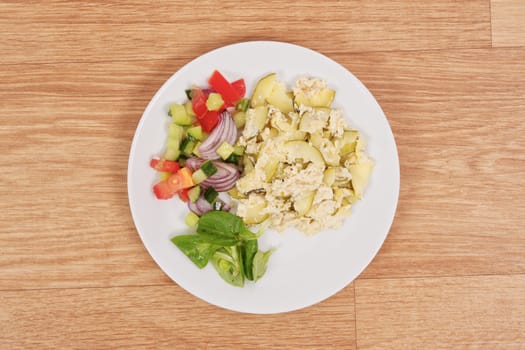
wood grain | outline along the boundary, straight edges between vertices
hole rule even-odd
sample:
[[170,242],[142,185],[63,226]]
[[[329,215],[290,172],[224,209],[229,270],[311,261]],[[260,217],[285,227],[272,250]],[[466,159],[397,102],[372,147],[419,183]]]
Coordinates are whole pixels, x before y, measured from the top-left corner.
[[[12,349],[18,348],[29,349],[59,348],[78,349],[138,348],[155,349],[283,349],[323,348],[328,349],[355,349],[355,333],[353,295],[353,285],[328,300],[308,309],[275,315],[259,315],[241,314],[217,308],[195,298],[189,298],[186,293],[175,286],[158,286],[98,288],[36,290],[4,292],[0,293],[0,320],[2,347]],[[335,322],[318,322],[330,318]]]
[[487,276],[452,278],[418,278],[371,280],[358,280],[355,285],[356,294],[357,340],[358,349],[525,349],[525,293],[525,275],[513,276]]
[[492,43],[494,47],[508,47],[525,46],[525,2],[521,0],[491,0],[491,13],[492,35]]
[[129,1],[124,4],[114,1],[31,1],[27,2],[3,1],[0,5],[0,26],[3,30],[0,39],[0,52],[4,63],[26,63],[68,61],[94,62],[106,60],[177,58],[190,59],[216,47],[244,40],[283,40],[299,44],[327,53],[424,49],[428,48],[437,49],[453,47],[490,47],[490,9],[486,0],[472,0],[459,2],[454,0],[427,1],[423,0],[411,1],[390,0],[374,1],[312,1],[291,2],[283,0],[268,2],[244,2],[241,7],[237,1],[223,1],[219,7],[212,1],[200,1],[190,4],[179,1]]
[[[0,147],[2,151],[0,155],[0,214],[2,225],[0,267],[0,289],[127,285],[169,283],[167,279],[148,255],[137,234],[130,215],[127,196],[127,161],[132,137],[143,110],[155,91],[176,67],[163,66],[158,62],[106,63],[89,66],[81,64],[64,64],[26,65],[21,70],[3,70],[0,74],[3,83],[0,90],[5,102],[0,107]],[[32,166],[24,166],[12,159],[23,159]]]
[[419,52],[417,56],[410,53],[383,53],[371,55],[354,55],[347,66],[362,79],[375,95],[391,122],[398,146],[401,165],[401,188],[399,205],[393,227],[380,253],[363,275],[365,278],[423,276],[447,276],[481,274],[525,273],[525,242],[522,237],[525,230],[525,152],[525,92],[525,49]]
[[[519,0],[420,0],[260,2],[202,1],[189,4],[181,1],[0,1],[0,260],[0,349],[82,348],[295,349],[525,349],[525,239],[525,77],[524,6]],[[307,309],[279,315],[260,316],[235,313],[212,306],[185,292],[164,275],[143,247],[131,219],[126,190],[126,171],[130,145],[138,121],[151,96],[172,73],[196,56],[215,48],[244,40],[277,40],[300,44],[324,53],[351,70],[371,90],[387,115],[397,141],[401,165],[401,194],[393,227],[381,251],[359,279],[333,297]]]

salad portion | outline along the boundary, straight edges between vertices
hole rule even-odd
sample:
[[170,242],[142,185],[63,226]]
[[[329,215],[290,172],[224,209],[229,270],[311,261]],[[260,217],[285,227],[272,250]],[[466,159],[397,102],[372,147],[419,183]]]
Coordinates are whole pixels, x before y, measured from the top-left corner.
[[[152,189],[157,199],[164,200],[176,197],[187,203],[189,211],[184,220],[193,233],[174,236],[171,240],[197,267],[204,268],[210,261],[222,279],[235,286],[242,287],[246,280],[256,281],[263,276],[273,250],[259,251],[258,239],[268,226],[281,231],[288,227],[294,227],[309,235],[331,227],[337,228],[350,213],[352,205],[361,198],[374,164],[365,152],[366,142],[360,133],[347,125],[341,110],[330,107],[336,93],[324,81],[314,78],[299,78],[291,90],[277,79],[277,75],[273,73],[264,77],[257,83],[251,98],[245,98],[246,86],[243,79],[230,82],[216,69],[208,79],[209,86],[201,87],[194,86],[186,91],[187,101],[170,104],[168,114],[171,118],[164,156],[150,160],[151,167],[159,172],[159,181]],[[250,225],[260,225],[256,232],[251,232]]]
[[244,80],[240,79],[231,83],[218,71],[214,71],[208,81],[209,87],[196,87],[186,90],[187,102],[170,104],[168,114],[172,121],[169,126],[164,157],[151,159],[150,166],[159,172],[160,181],[152,187],[156,198],[162,200],[170,199],[177,196],[188,205],[189,211],[185,218],[186,224],[191,228],[195,228],[195,233],[174,236],[171,240],[197,267],[204,268],[210,261],[222,279],[235,286],[242,287],[246,280],[256,281],[264,275],[269,258],[273,250],[263,251],[259,250],[257,240],[264,230],[254,233],[249,230],[241,218],[232,213],[232,204],[226,192],[234,187],[241,174],[241,161],[244,151],[243,147],[235,145],[238,138],[238,129],[244,124],[244,113],[249,105],[249,100],[244,97],[246,90]]

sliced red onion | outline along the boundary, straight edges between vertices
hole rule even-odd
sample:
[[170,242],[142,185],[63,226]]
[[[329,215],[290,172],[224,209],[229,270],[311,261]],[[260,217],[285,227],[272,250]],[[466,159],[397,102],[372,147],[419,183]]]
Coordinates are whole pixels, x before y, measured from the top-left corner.
[[215,204],[212,205],[201,195],[195,203],[188,201],[188,208],[197,215],[200,216],[207,212],[214,210],[214,205],[219,203],[220,210],[225,211],[231,211],[231,204],[227,201],[220,198],[216,200]]
[[209,211],[213,210],[213,206],[201,195],[197,200],[195,203],[188,201],[188,206],[191,211],[200,216],[205,213]]
[[[216,173],[205,180],[200,184],[204,188],[213,187],[216,191],[221,192],[227,191],[233,187],[240,176],[240,172],[237,166],[233,164],[229,163],[225,163],[220,161],[212,161],[217,169]],[[186,159],[186,166],[193,171],[197,170],[206,160],[200,158],[193,157]]]
[[235,165],[224,163],[217,162],[216,166],[219,171],[201,183],[202,186],[207,187],[213,187],[216,191],[221,192],[227,191],[234,187],[235,183],[239,179],[240,175],[239,169]]
[[217,182],[213,184],[209,182],[205,183],[204,182],[201,184],[204,188],[213,187],[216,191],[220,192],[224,192],[229,190],[233,188],[234,187],[237,180],[238,180],[239,176],[231,178],[229,178],[218,181]]
[[237,129],[235,124],[229,112],[224,110],[219,117],[219,121],[217,125],[209,135],[205,141],[200,145],[199,150],[200,155],[204,159],[217,159],[220,157],[216,152],[217,148],[225,141],[233,145],[236,141],[237,137]]
[[230,131],[227,133],[227,137],[225,141],[226,141],[230,144],[233,145],[236,143],[238,134],[238,130],[236,125],[231,115],[231,114],[228,113],[229,117],[227,120],[230,127]]
[[194,171],[200,168],[200,167],[205,160],[195,157],[189,157],[191,158],[187,158],[185,162],[185,166],[189,168],[190,170]]

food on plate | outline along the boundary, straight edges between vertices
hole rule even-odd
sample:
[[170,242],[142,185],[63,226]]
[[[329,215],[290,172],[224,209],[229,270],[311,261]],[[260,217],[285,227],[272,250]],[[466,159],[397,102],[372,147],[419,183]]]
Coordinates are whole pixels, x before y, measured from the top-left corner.
[[361,198],[374,164],[365,152],[366,143],[362,135],[347,125],[341,110],[330,107],[336,93],[323,80],[312,78],[299,78],[292,90],[288,91],[283,83],[278,80],[276,74],[269,74],[258,81],[251,99],[250,108],[244,112],[244,127],[236,145],[244,148],[243,161],[243,172],[230,194],[238,201],[237,214],[248,224],[255,224],[268,220],[273,228],[282,231],[288,227],[294,227],[309,235],[327,228],[338,228],[350,213],[352,205]]
[[[158,172],[160,180],[152,188],[157,199],[166,200],[176,196],[187,204],[189,211],[184,220],[193,233],[176,235],[170,240],[199,268],[204,268],[210,261],[220,277],[231,285],[242,287],[246,280],[256,281],[264,275],[273,249],[261,251],[258,246],[258,238],[268,226],[281,231],[292,226],[310,235],[327,228],[337,228],[350,213],[352,205],[361,198],[374,164],[365,152],[366,143],[361,134],[347,125],[341,110],[330,108],[336,93],[323,80],[312,78],[299,78],[291,90],[274,73],[264,76],[256,85],[250,99],[245,98],[246,88],[243,78],[230,83],[217,69],[209,78],[207,87],[196,87],[186,90],[187,102],[170,104],[167,113],[171,117],[164,156],[150,160],[150,166]],[[257,233],[250,231],[251,225],[260,225]]]

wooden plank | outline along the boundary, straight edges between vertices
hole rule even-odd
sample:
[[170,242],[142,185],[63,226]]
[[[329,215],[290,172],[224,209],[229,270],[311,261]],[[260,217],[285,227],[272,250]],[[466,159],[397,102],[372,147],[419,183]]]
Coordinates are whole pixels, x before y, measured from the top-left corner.
[[[132,1],[124,3],[101,1],[3,1],[0,6],[0,63],[24,63],[73,61],[90,62],[104,60],[153,59],[176,58],[188,60],[212,49],[235,42],[250,40],[276,40],[293,42],[328,54],[368,51],[490,47],[490,12],[487,0],[472,0],[459,2],[454,0],[427,1],[423,0],[412,1],[390,0],[367,2],[356,0],[342,2],[335,0],[321,2],[312,0],[297,2],[281,1],[265,2],[244,2],[242,7],[236,1],[223,1],[220,6],[210,1],[195,2],[190,6],[184,1],[157,1],[153,7],[150,2]],[[228,22],[222,26],[219,21]]]
[[447,278],[418,278],[374,280],[360,280],[355,283],[356,299],[356,309],[357,345],[358,349],[493,349],[525,349],[525,291],[525,275],[513,276],[490,276]]
[[491,0],[491,13],[492,35],[492,43],[494,47],[506,47],[525,46],[525,2],[521,0]]
[[0,88],[3,99],[0,109],[0,212],[0,244],[2,252],[0,259],[0,289],[67,287],[72,286],[100,286],[172,283],[154,263],[142,244],[131,219],[127,196],[127,164],[130,146],[136,125],[150,98],[172,71],[168,62],[139,63],[113,63],[88,66],[81,64],[59,65],[22,65],[0,72],[3,83]]
[[332,298],[310,308],[277,315],[255,315],[235,313],[212,306],[188,294],[175,286],[150,286],[146,287],[132,287],[36,290],[0,292],[0,329],[0,340],[4,348],[40,349],[44,348],[93,349],[125,348],[186,349],[271,349],[284,348],[289,349],[322,348],[355,349],[355,324],[353,298],[353,286],[349,286]]
[[525,153],[525,113],[525,49],[502,49],[498,50],[479,50],[409,53],[354,54],[346,65],[371,88],[391,122],[398,146],[401,165],[401,188],[399,205],[393,227],[380,253],[363,275],[368,278],[403,276],[451,276],[475,274],[504,274],[525,272],[525,242],[522,237],[525,230]]

